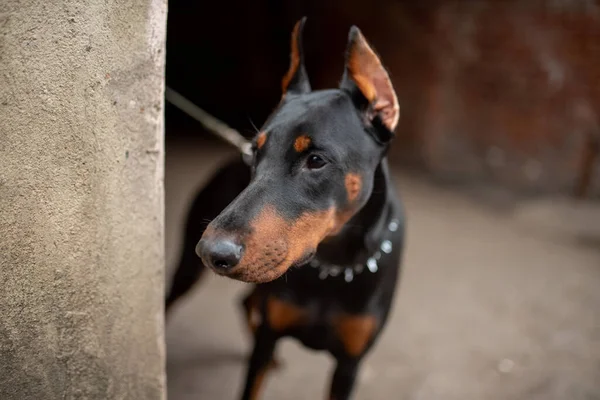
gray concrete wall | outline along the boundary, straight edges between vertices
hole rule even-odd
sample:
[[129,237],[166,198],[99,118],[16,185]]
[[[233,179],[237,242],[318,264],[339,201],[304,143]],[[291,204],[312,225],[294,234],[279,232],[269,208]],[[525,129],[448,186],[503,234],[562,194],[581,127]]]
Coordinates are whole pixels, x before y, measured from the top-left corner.
[[64,0],[1,0],[0,5],[0,400],[86,399],[164,399],[163,288],[163,82],[166,10],[166,0]]

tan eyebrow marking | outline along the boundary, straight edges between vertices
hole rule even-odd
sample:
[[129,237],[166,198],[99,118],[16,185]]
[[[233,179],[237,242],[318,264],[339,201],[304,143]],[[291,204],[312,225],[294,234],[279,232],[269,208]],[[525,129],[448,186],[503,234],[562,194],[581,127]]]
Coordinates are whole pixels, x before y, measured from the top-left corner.
[[294,150],[299,153],[303,152],[303,151],[307,150],[311,143],[311,139],[306,135],[301,135],[296,138],[294,142]]
[[259,149],[263,147],[266,141],[267,137],[266,132],[262,132],[257,136],[256,143],[258,149]]

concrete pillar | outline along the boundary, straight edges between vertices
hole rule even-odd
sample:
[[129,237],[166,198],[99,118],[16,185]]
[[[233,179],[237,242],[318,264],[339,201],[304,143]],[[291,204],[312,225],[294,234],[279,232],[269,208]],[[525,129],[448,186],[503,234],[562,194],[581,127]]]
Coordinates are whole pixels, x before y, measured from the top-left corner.
[[1,0],[0,5],[0,400],[87,399],[129,399],[152,400],[165,398],[163,323],[163,86],[166,20],[166,0]]

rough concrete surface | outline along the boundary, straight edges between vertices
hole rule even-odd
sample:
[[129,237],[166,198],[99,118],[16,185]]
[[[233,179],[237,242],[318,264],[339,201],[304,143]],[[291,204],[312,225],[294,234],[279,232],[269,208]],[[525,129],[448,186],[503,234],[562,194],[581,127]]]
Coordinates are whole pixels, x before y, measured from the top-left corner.
[[0,400],[89,399],[165,399],[163,313],[163,126],[162,122],[166,0],[105,1],[101,0],[3,0],[0,6]]
[[[577,208],[577,218],[569,217],[571,210],[563,201],[529,202],[500,210],[453,191],[433,186],[396,168],[395,173],[408,213],[408,243],[401,285],[390,322],[381,340],[364,364],[355,399],[455,400],[600,400],[600,252],[598,230],[600,207],[597,203]],[[237,400],[242,381],[249,342],[236,302],[246,285],[210,275],[174,308],[167,325],[167,353],[168,391],[170,400]],[[181,237],[179,230],[193,192],[226,157],[207,143],[167,143],[167,261],[171,270],[176,262]],[[271,375],[264,390],[264,400],[325,399],[332,363],[327,355],[307,351],[292,340],[282,342],[280,350],[284,368]],[[586,234],[587,240],[581,240],[574,233],[578,228]]]

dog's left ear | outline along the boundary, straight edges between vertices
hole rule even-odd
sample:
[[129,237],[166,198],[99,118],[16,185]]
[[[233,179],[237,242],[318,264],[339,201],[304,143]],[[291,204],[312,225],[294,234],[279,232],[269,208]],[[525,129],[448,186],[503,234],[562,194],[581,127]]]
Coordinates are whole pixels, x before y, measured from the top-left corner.
[[364,37],[358,27],[353,26],[349,33],[346,55],[346,65],[340,88],[349,91],[356,105],[365,115],[367,122],[381,125],[389,134],[387,138],[381,137],[385,141],[391,139],[399,119],[399,104],[391,81],[379,58]]
[[311,87],[305,67],[304,62],[304,55],[302,41],[304,26],[306,21],[306,17],[303,17],[294,27],[291,39],[291,46],[290,65],[288,70],[282,81],[282,89],[283,95],[290,93],[299,94],[311,92]]

